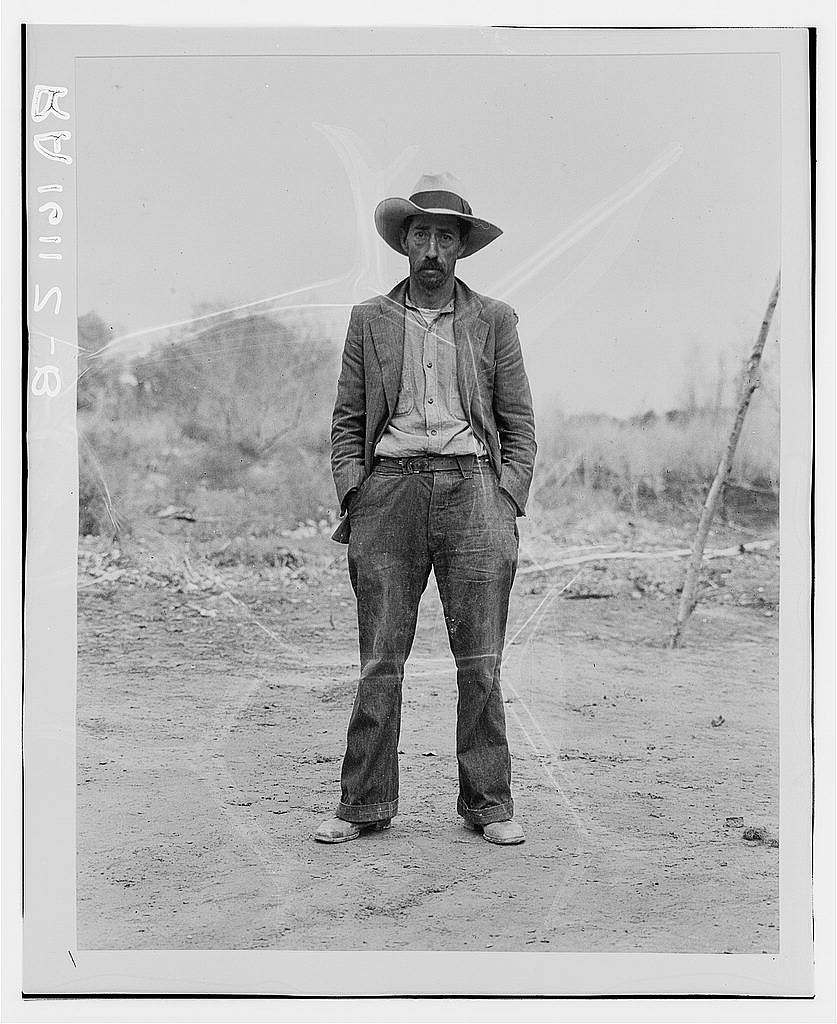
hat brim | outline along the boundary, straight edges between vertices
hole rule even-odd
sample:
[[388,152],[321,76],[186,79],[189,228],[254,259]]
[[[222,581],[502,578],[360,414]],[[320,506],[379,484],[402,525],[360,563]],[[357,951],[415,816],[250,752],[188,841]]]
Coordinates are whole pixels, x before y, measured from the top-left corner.
[[405,255],[401,246],[400,232],[405,219],[422,213],[444,216],[451,216],[467,222],[471,227],[466,247],[459,258],[464,258],[480,250],[504,233],[500,228],[480,218],[443,208],[422,208],[408,199],[398,198],[389,198],[379,202],[374,215],[375,225],[379,234],[390,247],[401,255]]

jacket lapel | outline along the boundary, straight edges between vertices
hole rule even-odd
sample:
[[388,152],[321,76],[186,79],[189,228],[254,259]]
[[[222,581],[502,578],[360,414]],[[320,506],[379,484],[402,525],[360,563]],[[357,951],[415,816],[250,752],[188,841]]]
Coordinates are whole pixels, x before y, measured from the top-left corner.
[[403,281],[381,300],[380,315],[370,321],[370,327],[377,357],[380,365],[385,396],[390,414],[395,410],[402,374],[404,346],[404,306],[407,282]]
[[[481,317],[482,305],[476,295],[460,280],[456,278],[455,289],[454,337],[457,353],[457,376],[461,401],[467,415],[477,380],[478,370],[489,329],[489,323]],[[404,307],[407,285],[407,280],[399,283],[381,302],[380,315],[369,322],[377,357],[380,365],[385,396],[390,414],[395,409],[402,376],[404,347]]]
[[489,323],[481,318],[482,304],[473,292],[456,278],[455,295],[454,335],[457,354],[457,375],[461,401],[467,416],[470,409],[472,395],[476,384],[478,371],[484,346],[489,330]]

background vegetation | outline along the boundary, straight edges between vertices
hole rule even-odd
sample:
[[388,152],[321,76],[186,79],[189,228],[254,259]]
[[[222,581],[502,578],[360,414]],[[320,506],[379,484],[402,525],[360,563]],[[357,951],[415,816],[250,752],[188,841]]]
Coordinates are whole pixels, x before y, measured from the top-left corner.
[[[176,521],[215,558],[271,560],[277,534],[304,524],[323,530],[334,517],[335,499],[329,466],[330,420],[339,368],[340,344],[305,326],[290,328],[265,315],[249,315],[184,331],[146,353],[124,358],[100,355],[110,331],[94,312],[79,319],[79,342],[89,355],[80,359],[78,392],[80,533],[126,540],[138,529]],[[683,384],[683,408],[620,420],[604,415],[566,417],[557,409],[538,411],[539,455],[529,514],[539,531],[560,540],[575,524],[631,522],[640,517],[662,524],[694,522],[712,478],[732,420],[733,372],[716,366],[703,373],[693,366]],[[751,407],[725,503],[725,516],[734,519],[753,515],[775,519],[779,478],[779,409],[776,370],[767,356],[763,383]],[[713,400],[701,402],[694,396],[708,394]]]

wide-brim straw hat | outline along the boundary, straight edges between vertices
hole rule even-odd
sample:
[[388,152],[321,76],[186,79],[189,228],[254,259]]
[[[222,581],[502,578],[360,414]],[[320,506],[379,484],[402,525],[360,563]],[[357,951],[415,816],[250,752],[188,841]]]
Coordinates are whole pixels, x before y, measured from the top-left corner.
[[471,225],[465,250],[459,258],[467,257],[483,248],[503,233],[499,227],[472,214],[471,205],[462,197],[462,186],[454,176],[446,173],[422,175],[408,199],[394,197],[385,199],[377,205],[374,216],[377,231],[390,247],[401,255],[405,255],[401,245],[401,230],[406,218],[420,214],[452,215]]

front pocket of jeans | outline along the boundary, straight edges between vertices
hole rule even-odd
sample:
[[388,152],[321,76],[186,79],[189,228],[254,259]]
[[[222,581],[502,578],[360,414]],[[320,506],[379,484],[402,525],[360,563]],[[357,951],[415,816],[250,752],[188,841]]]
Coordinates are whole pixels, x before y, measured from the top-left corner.
[[373,470],[373,473],[366,477],[361,485],[353,503],[349,511],[350,517],[356,515],[360,509],[365,508],[369,503],[370,492],[374,492],[381,479],[380,474],[376,474]]
[[363,501],[371,479],[371,475],[365,478],[360,485],[349,507],[348,512],[350,517],[354,515]]
[[517,519],[517,509],[513,500],[508,494],[498,487],[498,492],[500,500],[508,513],[513,519]]
[[498,478],[492,473],[496,498],[501,510],[501,514],[504,514],[514,522],[516,527],[517,509],[512,498],[501,487]]

